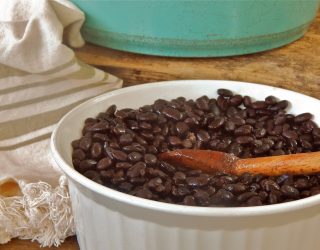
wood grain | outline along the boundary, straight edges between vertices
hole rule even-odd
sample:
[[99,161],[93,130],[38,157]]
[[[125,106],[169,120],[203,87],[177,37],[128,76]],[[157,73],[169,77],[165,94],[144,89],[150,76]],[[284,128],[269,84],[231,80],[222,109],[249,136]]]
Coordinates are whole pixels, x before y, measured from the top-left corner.
[[125,86],[133,85],[143,83],[157,81],[179,79],[218,79],[243,81],[261,83],[293,90],[315,97],[320,98],[320,11],[319,14],[304,37],[295,42],[283,47],[269,51],[249,55],[220,58],[205,58],[199,59],[159,57],[142,55],[118,51],[89,44],[76,51],[77,56],[82,60],[90,64],[95,65],[124,79]]
[[[148,56],[135,54],[113,50],[89,44],[80,49],[76,50],[76,56],[86,63],[91,64],[116,75],[124,79],[124,86],[128,86],[155,81],[182,79],[218,79],[243,81],[261,83],[293,90],[312,96],[320,99],[320,11],[317,17],[304,37],[289,45],[269,51],[250,55],[220,58],[213,58],[191,59]],[[39,249],[38,244],[29,241],[17,240],[13,240],[5,245],[0,245],[0,249],[9,250],[27,249],[32,250]],[[75,237],[70,237],[57,249],[62,250],[74,250],[79,248]],[[41,248],[44,250],[58,248]]]
[[74,237],[70,237],[66,239],[64,243],[59,247],[47,247],[41,248],[37,242],[33,242],[26,240],[22,240],[14,239],[12,240],[8,243],[4,245],[0,245],[0,249],[3,250],[52,250],[79,250],[79,247],[75,235]]

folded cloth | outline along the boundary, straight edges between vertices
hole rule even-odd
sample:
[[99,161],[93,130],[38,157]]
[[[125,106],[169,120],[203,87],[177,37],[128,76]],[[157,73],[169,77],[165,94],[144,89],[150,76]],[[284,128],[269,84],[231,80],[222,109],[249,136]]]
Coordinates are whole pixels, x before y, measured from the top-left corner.
[[75,57],[74,52],[66,46],[81,47],[84,43],[80,33],[80,28],[84,21],[84,15],[76,6],[65,0],[0,0],[0,243],[5,243],[14,237],[36,240],[43,246],[59,245],[66,237],[75,233],[66,180],[51,157],[49,146],[49,137],[56,124],[63,115],[78,104],[89,98],[122,86],[122,81],[116,77],[78,61]]

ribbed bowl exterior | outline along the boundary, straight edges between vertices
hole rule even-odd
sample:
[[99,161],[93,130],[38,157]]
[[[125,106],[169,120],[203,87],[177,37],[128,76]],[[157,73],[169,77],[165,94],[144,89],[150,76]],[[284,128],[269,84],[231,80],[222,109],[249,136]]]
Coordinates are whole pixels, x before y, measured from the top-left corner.
[[77,237],[81,250],[200,250],[282,250],[286,249],[295,250],[319,250],[320,242],[319,232],[320,218],[319,208],[315,207],[291,213],[265,216],[253,216],[236,218],[232,217],[203,217],[188,215],[178,215],[148,211],[116,202],[91,191],[80,185],[70,181],[69,185],[77,231]]

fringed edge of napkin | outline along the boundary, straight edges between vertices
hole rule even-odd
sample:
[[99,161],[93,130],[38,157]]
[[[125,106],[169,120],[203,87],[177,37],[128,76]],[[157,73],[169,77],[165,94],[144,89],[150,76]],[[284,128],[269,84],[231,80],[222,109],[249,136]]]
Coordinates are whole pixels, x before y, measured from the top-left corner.
[[42,247],[47,246],[59,246],[64,240],[67,237],[75,234],[75,229],[71,206],[70,198],[67,185],[67,180],[65,176],[61,176],[59,180],[59,186],[53,187],[47,183],[43,182],[31,183],[26,183],[22,181],[19,181],[19,185],[21,190],[22,196],[6,197],[0,197],[0,245],[8,242],[11,238],[30,239],[33,241],[38,241]]

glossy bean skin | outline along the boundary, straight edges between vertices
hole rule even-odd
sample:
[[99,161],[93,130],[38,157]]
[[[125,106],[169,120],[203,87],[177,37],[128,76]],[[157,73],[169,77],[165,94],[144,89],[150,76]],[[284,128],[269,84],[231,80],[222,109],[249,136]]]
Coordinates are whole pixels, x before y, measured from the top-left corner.
[[158,159],[158,154],[165,151],[184,148],[191,149],[207,149],[221,151],[233,154],[241,158],[257,157],[290,154],[316,151],[320,151],[320,129],[314,121],[311,113],[304,113],[295,115],[287,113],[288,101],[279,99],[273,96],[268,96],[262,101],[249,96],[243,96],[226,89],[218,89],[218,97],[212,98],[203,95],[194,100],[180,97],[170,100],[159,99],[152,103],[136,109],[127,108],[119,109],[113,104],[95,117],[91,117],[85,120],[82,131],[82,136],[71,143],[72,151],[72,161],[76,170],[88,178],[110,188],[142,198],[183,205],[194,206],[256,206],[276,204],[304,198],[320,194],[320,174],[301,176],[284,175],[272,177],[245,173],[240,176],[222,173],[208,174],[198,170],[193,170],[171,165]]

